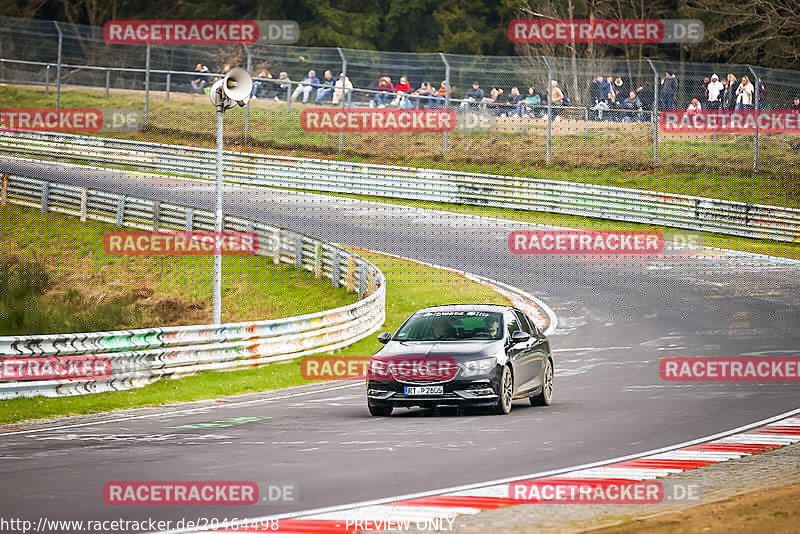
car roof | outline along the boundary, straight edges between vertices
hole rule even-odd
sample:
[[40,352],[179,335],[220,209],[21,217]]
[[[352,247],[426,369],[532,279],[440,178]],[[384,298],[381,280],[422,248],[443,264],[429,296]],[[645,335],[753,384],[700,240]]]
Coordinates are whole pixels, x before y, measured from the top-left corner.
[[446,305],[443,305],[427,307],[419,309],[416,313],[427,311],[484,311],[501,312],[507,310],[516,310],[513,306],[494,304],[450,304]]

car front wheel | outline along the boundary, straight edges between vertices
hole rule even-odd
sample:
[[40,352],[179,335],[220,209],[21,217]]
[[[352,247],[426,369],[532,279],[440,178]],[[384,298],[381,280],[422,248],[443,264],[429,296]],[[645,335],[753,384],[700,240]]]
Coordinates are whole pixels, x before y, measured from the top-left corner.
[[511,409],[513,394],[513,376],[510,367],[506,365],[503,369],[500,382],[500,388],[499,397],[495,411],[498,415],[505,415],[510,413]]
[[549,406],[552,402],[554,383],[554,373],[552,364],[549,359],[545,359],[542,383],[543,383],[542,390],[540,394],[530,398],[531,405],[536,406]]

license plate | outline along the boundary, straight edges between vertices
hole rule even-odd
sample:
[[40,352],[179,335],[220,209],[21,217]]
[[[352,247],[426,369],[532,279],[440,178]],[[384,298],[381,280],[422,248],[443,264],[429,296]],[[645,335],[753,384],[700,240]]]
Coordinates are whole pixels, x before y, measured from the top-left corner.
[[443,386],[439,385],[440,386],[405,386],[404,391],[405,395],[435,395],[444,393]]

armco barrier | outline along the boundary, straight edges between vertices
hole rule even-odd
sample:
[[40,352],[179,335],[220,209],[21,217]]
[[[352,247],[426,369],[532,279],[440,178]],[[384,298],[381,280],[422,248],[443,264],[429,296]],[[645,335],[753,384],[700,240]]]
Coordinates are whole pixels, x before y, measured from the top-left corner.
[[[373,264],[343,248],[281,228],[225,215],[224,230],[255,232],[259,237],[257,255],[271,257],[274,263],[287,263],[331,279],[332,285],[358,289],[360,300],[347,306],[311,314],[275,320],[217,325],[154,328],[123,331],[29,336],[0,336],[0,358],[37,358],[78,355],[106,358],[112,363],[110,377],[102,380],[36,380],[0,382],[0,398],[40,395],[52,396],[73,395],[139,387],[165,376],[179,376],[203,370],[236,368],[296,358],[302,355],[332,350],[351,344],[375,332],[385,322],[385,284],[383,274]],[[11,175],[5,179],[7,202],[147,230],[165,229],[193,231],[214,231],[214,214],[207,211]]]
[[[747,237],[800,242],[800,210],[796,209],[623,188],[528,178],[303,158],[226,151],[224,165],[226,179],[233,182],[314,191],[344,193],[559,213],[657,225]],[[27,158],[85,162],[90,165],[113,167],[133,167],[139,170],[213,179],[215,172],[215,153],[210,149],[68,134],[4,132],[0,134],[0,146],[4,154]]]

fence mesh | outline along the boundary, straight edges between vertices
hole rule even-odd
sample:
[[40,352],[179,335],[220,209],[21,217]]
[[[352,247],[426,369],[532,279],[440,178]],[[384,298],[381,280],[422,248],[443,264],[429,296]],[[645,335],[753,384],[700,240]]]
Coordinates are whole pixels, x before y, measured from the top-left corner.
[[[437,162],[446,158],[449,165],[462,163],[474,169],[532,173],[529,167],[549,163],[599,176],[611,167],[621,172],[620,185],[639,185],[636,173],[657,175],[647,185],[668,191],[715,194],[692,186],[689,177],[701,172],[718,178],[721,189],[751,183],[753,190],[733,195],[763,202],[767,199],[750,178],[754,170],[774,180],[775,190],[769,192],[770,203],[797,203],[800,138],[794,134],[666,134],[658,128],[659,113],[666,109],[686,110],[695,98],[702,108],[733,109],[742,104],[736,91],[746,76],[755,87],[752,106],[762,110],[789,109],[800,94],[799,72],[740,65],[532,56],[496,57],[430,53],[408,53],[276,45],[152,45],[148,53],[146,45],[108,45],[100,28],[37,20],[0,17],[0,82],[52,93],[57,86],[68,92],[77,87],[105,91],[110,105],[126,94],[125,103],[142,102],[145,88],[149,110],[146,134],[150,140],[173,142],[190,140],[204,146],[213,146],[214,112],[201,89],[191,86],[198,63],[209,70],[204,76],[206,88],[226,66],[249,67],[259,85],[247,110],[237,109],[226,114],[226,133],[230,142],[246,144],[249,150],[269,150],[286,154],[329,157],[338,153],[379,162]],[[431,133],[314,133],[301,129],[300,112],[316,105],[332,106],[333,91],[298,87],[311,69],[323,84],[328,70],[335,81],[343,71],[354,89],[335,104],[348,107],[445,107],[445,98],[381,95],[377,89],[379,78],[389,77],[393,85],[406,76],[413,92],[425,81],[435,90],[450,80],[450,106],[459,118],[458,127],[446,135]],[[723,88],[709,90],[714,74]],[[469,119],[473,114],[486,118],[484,122]],[[554,95],[548,116],[548,95]],[[57,75],[59,55],[61,60],[60,80]],[[734,174],[740,181],[725,181]],[[559,90],[547,90],[553,82]]]

